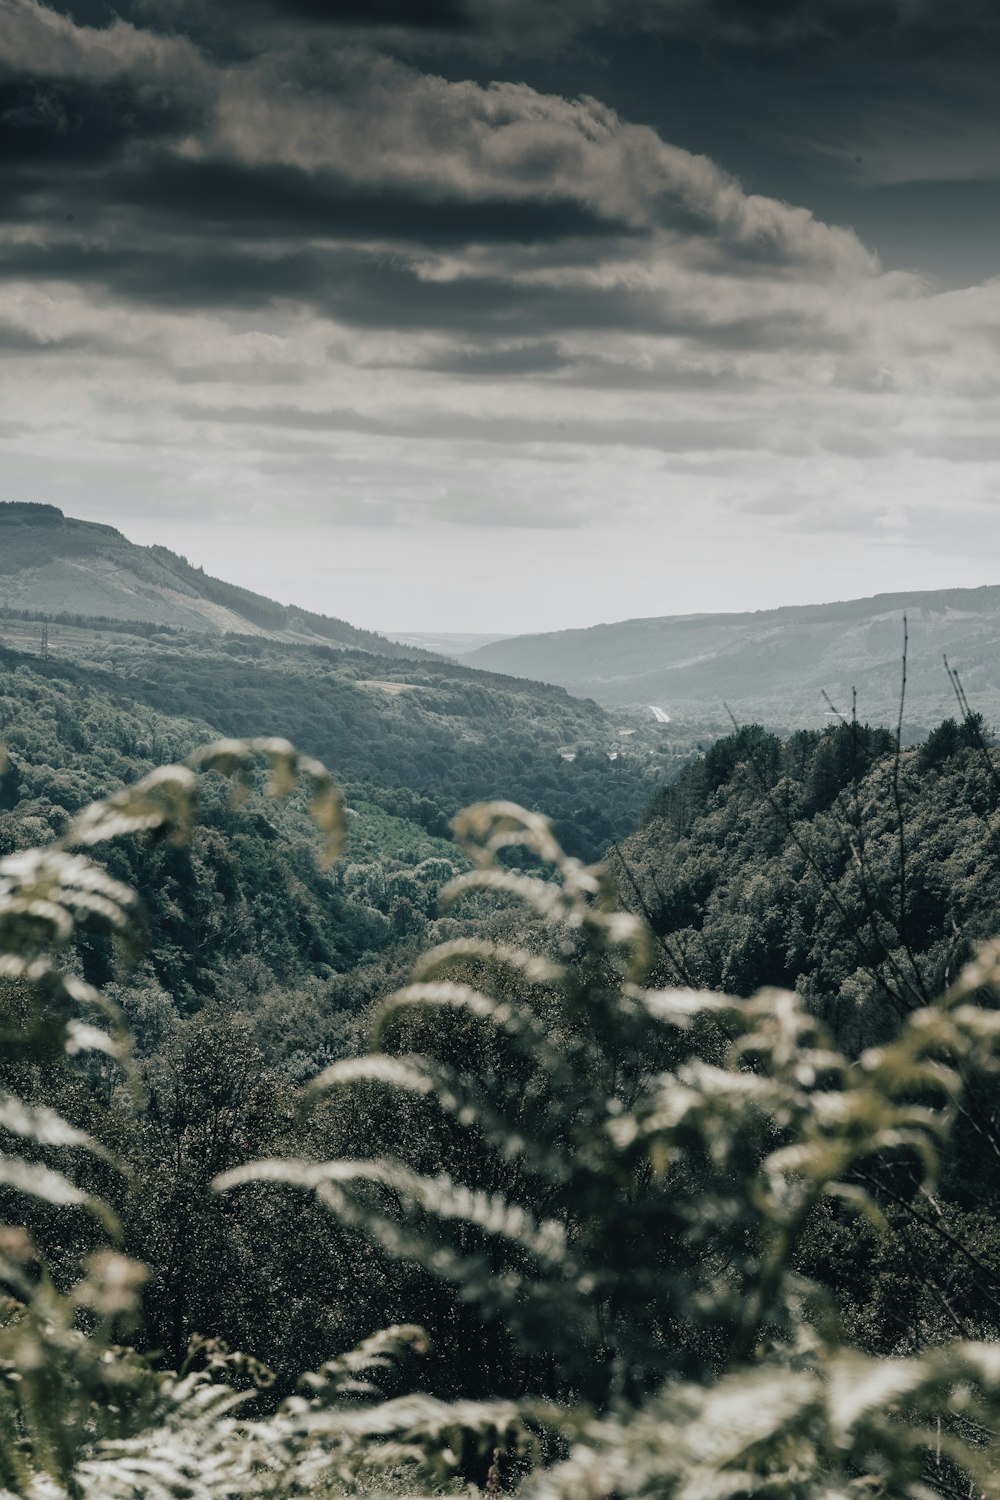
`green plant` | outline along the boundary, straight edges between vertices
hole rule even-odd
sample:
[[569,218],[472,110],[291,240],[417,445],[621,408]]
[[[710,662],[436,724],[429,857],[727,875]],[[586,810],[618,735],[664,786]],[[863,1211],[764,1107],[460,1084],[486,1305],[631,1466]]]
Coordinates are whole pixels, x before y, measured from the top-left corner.
[[[462,814],[456,831],[476,868],[452,883],[445,902],[495,892],[528,906],[518,942],[453,941],[429,953],[375,1020],[381,1053],[333,1064],[308,1090],[313,1103],[339,1096],[383,1131],[374,1156],[248,1163],[216,1182],[221,1192],[264,1181],[307,1189],[391,1254],[415,1261],[483,1319],[485,1349],[511,1346],[520,1389],[487,1402],[380,1393],[400,1357],[422,1351],[426,1337],[415,1324],[396,1326],[302,1380],[301,1393],[254,1417],[250,1405],[266,1371],[214,1345],[195,1349],[190,1367],[164,1376],[126,1347],[143,1269],[116,1253],[114,1214],[48,1156],[79,1149],[101,1159],[104,1148],[52,1112],[6,1096],[0,1126],[21,1143],[0,1165],[4,1189],[95,1218],[98,1242],[76,1282],[59,1288],[16,1223],[3,1230],[0,1272],[9,1292],[0,1329],[0,1474],[7,1495],[115,1500],[228,1497],[438,1489],[456,1474],[485,1476],[489,1453],[498,1450],[486,1488],[520,1479],[528,1496],[824,1497],[869,1491],[914,1497],[990,1492],[1000,1478],[992,1432],[1000,1415],[1000,1346],[963,1340],[905,1359],[872,1359],[845,1344],[831,1298],[796,1269],[796,1250],[821,1204],[880,1223],[879,1205],[862,1184],[874,1163],[902,1195],[929,1190],[966,1075],[993,1068],[1000,1016],[978,998],[1000,984],[1000,944],[987,945],[938,1001],[911,1014],[893,1041],[848,1060],[793,993],[766,989],[748,1000],[692,990],[644,988],[650,945],[644,924],[616,909],[607,877],[562,853],[544,817],[495,803]],[[142,828],[182,838],[193,824],[198,772],[215,768],[246,786],[258,751],[271,759],[273,790],[286,793],[299,775],[312,783],[317,815],[334,842],[341,828],[339,798],[324,772],[280,741],[218,744],[85,811],[57,846],[0,862],[0,972],[4,977],[4,1042],[21,1057],[51,1061],[96,1047],[128,1067],[121,1020],[66,964],[74,933],[95,923],[130,941],[136,926],[131,894],[75,848]],[[497,862],[512,847],[552,867],[543,880]]]
[[[415,1171],[412,1136],[370,1159],[250,1164],[225,1175],[218,1187],[270,1180],[312,1189],[339,1218],[364,1228],[386,1251],[419,1261],[513,1340],[524,1356],[521,1419],[549,1431],[549,1454],[566,1453],[528,1479],[528,1491],[545,1496],[831,1494],[858,1487],[916,1496],[996,1483],[996,1456],[988,1435],[1000,1395],[1000,1347],[963,1341],[908,1360],[871,1359],[844,1344],[830,1297],[796,1270],[795,1250],[822,1202],[880,1223],[880,1207],[862,1185],[862,1174],[876,1163],[910,1195],[930,1187],[961,1090],[960,1073],[992,1068],[1000,1016],[974,999],[1000,981],[1000,945],[987,946],[939,1001],[912,1014],[892,1043],[848,1061],[794,993],[766,989],[745,1002],[722,994],[640,987],[649,941],[644,925],[614,908],[605,878],[561,853],[544,818],[497,803],[472,809],[457,822],[460,838],[479,867],[446,890],[447,903],[484,889],[521,897],[551,931],[550,950],[513,950],[470,941],[447,944],[420,961],[414,983],[386,1002],[375,1023],[383,1053],[334,1064],[312,1088],[383,1096],[386,1112],[410,1099],[409,1125],[421,1143],[434,1131],[452,1171]],[[557,879],[542,881],[497,866],[495,857],[514,844],[554,866]]]
[[[0,1186],[7,1211],[24,1195],[59,1213],[83,1211],[99,1224],[98,1246],[85,1256],[82,1276],[65,1290],[56,1287],[27,1231],[13,1223],[0,1229],[0,1278],[8,1290],[0,1333],[0,1478],[6,1491],[25,1495],[43,1493],[45,1478],[72,1495],[94,1491],[86,1477],[88,1456],[107,1440],[127,1441],[136,1430],[151,1431],[165,1408],[185,1410],[193,1399],[199,1419],[227,1408],[232,1391],[206,1400],[204,1376],[166,1383],[116,1339],[133,1325],[145,1269],[116,1251],[122,1232],[112,1208],[43,1157],[81,1151],[102,1159],[115,1170],[125,1170],[100,1143],[47,1107],[29,1104],[9,1092],[0,1095],[0,1131],[21,1145],[0,1155]],[[320,763],[298,755],[285,740],[219,741],[82,811],[59,842],[0,860],[0,1036],[6,1061],[52,1069],[89,1051],[105,1054],[129,1073],[128,1040],[118,1009],[71,970],[72,942],[83,931],[109,932],[127,948],[137,948],[142,933],[133,893],[84,854],[73,852],[128,833],[146,831],[183,842],[195,826],[199,776],[211,770],[230,778],[238,802],[254,783],[258,756],[270,764],[269,793],[286,797],[300,779],[310,785],[312,814],[327,837],[330,858],[338,851],[344,825],[340,794]],[[107,1493],[113,1476],[101,1479]]]

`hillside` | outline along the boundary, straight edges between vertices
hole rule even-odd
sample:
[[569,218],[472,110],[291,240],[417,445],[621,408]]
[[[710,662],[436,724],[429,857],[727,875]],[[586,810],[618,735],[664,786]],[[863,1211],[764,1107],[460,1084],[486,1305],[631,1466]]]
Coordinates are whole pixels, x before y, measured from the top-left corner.
[[466,803],[500,797],[549,812],[571,852],[591,860],[635,827],[655,790],[677,772],[696,749],[695,727],[685,734],[623,718],[555,687],[497,676],[427,656],[407,662],[365,651],[186,632],[148,631],[136,626],[50,626],[47,645],[41,643],[38,624],[0,619],[0,665],[17,672],[25,694],[34,678],[87,688],[120,707],[199,721],[221,735],[282,734],[326,762],[334,772],[388,812],[416,822],[433,835],[448,837],[448,820]]
[[825,691],[840,709],[849,709],[852,688],[857,687],[859,715],[870,722],[894,722],[898,704],[904,611],[909,623],[908,720],[916,733],[955,711],[954,697],[942,664],[943,653],[959,669],[971,701],[990,719],[1000,718],[1000,586],[989,587],[878,595],[868,599],[738,614],[710,614],[641,619],[500,641],[481,647],[462,659],[469,665],[550,682],[614,708],[658,705],[674,719],[695,716],[720,718],[726,702],[739,720],[757,720],[788,728],[820,725],[828,712]]
[[212,577],[163,546],[138,547],[112,527],[67,517],[55,506],[15,502],[0,502],[0,611],[68,622],[72,617],[144,623],[192,631],[264,636],[289,641],[321,640],[337,646],[365,649],[389,656],[412,657],[423,653],[336,619],[288,606]]
[[287,734],[381,808],[439,837],[449,837],[448,820],[466,803],[500,797],[546,809],[572,852],[590,860],[636,826],[652,793],[680,768],[713,726],[689,723],[681,731],[630,720],[556,687],[476,670],[329,618],[281,604],[208,576],[162,546],[137,547],[111,527],[69,518],[52,505],[0,503],[0,666],[93,692],[129,709],[202,723],[222,735]]

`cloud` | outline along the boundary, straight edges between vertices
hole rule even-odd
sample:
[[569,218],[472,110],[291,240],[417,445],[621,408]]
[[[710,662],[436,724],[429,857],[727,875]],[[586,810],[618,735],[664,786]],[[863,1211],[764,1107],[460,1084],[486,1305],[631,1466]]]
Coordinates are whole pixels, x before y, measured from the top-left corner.
[[[0,360],[8,482],[74,510],[74,493],[110,506],[184,517],[321,517],[353,528],[528,531],[541,549],[608,529],[600,557],[639,556],[655,601],[654,553],[671,582],[731,550],[732,578],[754,565],[819,537],[912,549],[931,532],[914,518],[946,497],[962,507],[999,479],[1000,286],[941,295],[915,277],[885,273],[859,233],[803,206],[746,186],[710,153],[689,149],[593,95],[558,90],[552,54],[532,81],[493,75],[478,46],[543,48],[581,23],[632,26],[627,7],[459,3],[248,6],[247,44],[182,7],[134,3],[108,25],[88,26],[31,0],[0,0]],[[640,18],[670,36],[723,35],[739,46],[787,47],[837,21],[830,6],[661,3]],[[405,28],[410,52],[389,55]]]
[[631,124],[594,98],[567,99],[509,81],[484,85],[421,72],[385,55],[350,47],[310,59],[279,53],[245,61],[211,62],[186,39],[161,37],[119,20],[105,29],[77,26],[32,0],[13,0],[0,14],[0,53],[9,82],[0,113],[7,154],[71,167],[82,159],[96,163],[142,144],[159,146],[155,154],[132,152],[131,171],[96,187],[144,210],[208,218],[237,232],[346,233],[405,238],[407,222],[423,226],[427,242],[535,238],[630,230],[694,235],[707,249],[751,263],[811,266],[820,273],[874,271],[876,262],[849,230],[820,223],[807,210],[751,193],[709,159],[665,142],[649,127]]
[[224,230],[245,239],[273,238],[279,225],[282,237],[313,236],[343,240],[363,238],[440,248],[475,243],[533,242],[628,233],[630,227],[569,196],[472,198],[435,194],[419,183],[362,183],[331,167],[309,170],[283,164],[249,165],[240,161],[161,156],[108,180],[106,194],[117,205],[143,211],[158,223]]
[[[439,47],[492,56],[544,55],[573,44],[599,47],[604,38],[637,33],[656,39],[690,39],[711,45],[784,51],[805,46],[834,47],[843,55],[921,56],[945,49],[967,51],[996,43],[999,29],[991,0],[763,0],[220,0],[214,24],[257,28],[266,35],[289,37],[301,32],[372,38],[398,49]],[[194,0],[143,0],[138,12],[167,25],[205,26]]]
[[114,160],[141,139],[152,140],[181,136],[192,126],[192,111],[181,101],[153,93],[130,78],[117,79],[99,88],[79,79],[0,80],[0,157],[10,164],[16,159],[20,165],[36,169],[54,165],[68,171],[91,168]]
[[0,79],[0,140],[7,235],[0,234],[0,275],[33,283],[72,283],[132,305],[224,313],[296,305],[347,327],[511,341],[584,330],[691,339],[716,348],[839,347],[843,338],[824,316],[757,291],[742,300],[719,290],[690,300],[684,278],[787,282],[878,279],[878,262],[850,230],[821,223],[808,210],[751,193],[708,158],[672,145],[592,98],[569,99],[510,82],[485,85],[423,73],[395,59],[351,46],[304,60],[300,53],[270,52],[261,57],[210,57],[185,37],[159,35],[122,19],[105,28],[81,26],[31,0],[15,0],[2,12],[7,80]]
[[478,414],[467,411],[450,414],[427,408],[389,413],[366,412],[353,408],[308,409],[260,404],[218,407],[180,403],[176,409],[186,420],[198,423],[233,425],[257,430],[270,427],[329,435],[346,432],[466,445],[488,444],[510,449],[516,445],[553,445],[579,447],[636,448],[671,454],[704,451],[751,450],[766,444],[766,438],[751,421],[725,423],[711,419],[697,421],[688,417],[621,417],[598,420],[555,415],[536,417],[513,413]]
[[860,0],[769,0],[764,5],[757,0],[653,0],[643,7],[649,27],[667,34],[680,33],[743,45],[786,47],[808,41],[835,43],[847,53],[877,51],[878,55],[920,54],[942,46],[960,46],[995,42],[1000,34],[995,9],[989,0]]
[[336,172],[367,192],[405,188],[407,195],[433,205],[513,204],[574,205],[591,219],[648,232],[661,228],[681,236],[693,234],[706,253],[762,265],[799,265],[819,272],[875,273],[878,262],[850,230],[818,222],[808,210],[744,191],[737,180],[709,159],[664,141],[649,127],[630,123],[594,98],[569,99],[543,94],[524,84],[500,82],[487,86],[421,73],[393,59],[354,53],[343,56],[308,88],[290,92],[273,86],[270,63],[223,78],[213,126],[199,152],[257,167],[287,166],[309,173]]
[[84,84],[97,88],[130,82],[137,93],[152,101],[160,94],[169,95],[174,109],[184,102],[194,113],[210,94],[212,70],[197,47],[183,36],[165,36],[117,18],[105,27],[76,24],[72,18],[37,0],[8,0],[0,10],[0,74],[3,78]]
[[69,354],[82,354],[90,356],[113,352],[113,346],[99,338],[78,334],[68,334],[64,336],[48,336],[11,322],[0,321],[0,358],[16,358],[27,354],[65,356]]
[[348,328],[406,333],[445,332],[458,339],[526,340],[543,328],[550,335],[585,332],[676,339],[718,350],[840,351],[852,348],[852,335],[838,324],[838,304],[792,305],[780,293],[719,280],[708,288],[663,267],[626,264],[600,277],[555,271],[542,276],[518,276],[462,264],[444,265],[424,257],[354,249],[225,248],[204,237],[137,251],[135,245],[85,242],[65,233],[50,236],[42,248],[33,240],[0,241],[0,276],[35,283],[69,282],[102,290],[134,304],[195,310],[258,309],[284,303],[299,304]]
[[209,18],[198,0],[138,0],[136,10],[150,22],[166,28],[182,27],[211,35],[252,34],[262,45],[301,36],[371,39],[397,50],[434,49],[488,57],[551,54],[614,16],[612,0],[218,0]]

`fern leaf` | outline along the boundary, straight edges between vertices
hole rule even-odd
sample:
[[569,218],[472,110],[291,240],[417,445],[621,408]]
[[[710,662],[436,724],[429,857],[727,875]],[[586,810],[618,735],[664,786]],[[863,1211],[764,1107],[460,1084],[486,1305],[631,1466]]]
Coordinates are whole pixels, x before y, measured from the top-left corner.
[[562,1265],[566,1254],[565,1228],[554,1220],[538,1222],[524,1209],[508,1202],[501,1196],[467,1188],[443,1173],[432,1178],[419,1175],[396,1162],[343,1160],[324,1163],[272,1159],[247,1164],[220,1175],[213,1182],[214,1189],[222,1193],[247,1183],[268,1181],[315,1190],[328,1185],[386,1187],[405,1204],[438,1220],[473,1225],[487,1235],[508,1241],[545,1264]]
[[306,1095],[364,1082],[421,1098],[430,1098],[462,1127],[476,1126],[492,1147],[506,1160],[520,1159],[535,1173],[553,1184],[565,1181],[568,1175],[567,1165],[561,1156],[514,1129],[486,1101],[482,1090],[463,1086],[451,1071],[422,1058],[401,1059],[380,1054],[370,1054],[361,1058],[341,1060],[329,1066],[308,1085]]
[[486,1022],[522,1044],[547,1048],[547,1031],[527,1006],[493,999],[470,986],[449,981],[411,984],[389,996],[378,1008],[373,1024],[373,1037],[377,1045],[385,1037],[392,1022],[407,1012],[454,1010]]
[[27,1106],[11,1094],[0,1094],[0,1128],[23,1138],[32,1140],[41,1146],[82,1148],[112,1164],[118,1165],[113,1154],[88,1134],[72,1126],[53,1110],[43,1106]]
[[88,846],[127,834],[164,828],[175,842],[186,842],[193,831],[198,778],[188,766],[171,765],[158,768],[144,778],[101,801],[91,804],[72,823],[64,841],[67,847]]
[[487,965],[497,965],[516,974],[531,984],[544,985],[555,985],[565,977],[565,967],[545,957],[486,940],[470,938],[459,938],[434,947],[418,958],[412,969],[412,982],[425,982],[436,978],[453,964],[465,960],[478,960]]
[[562,869],[568,862],[552,831],[551,821],[542,814],[528,811],[513,802],[493,801],[473,804],[457,815],[451,824],[457,839],[467,854],[478,864],[486,866],[492,865],[497,854],[504,848],[515,846],[528,848],[544,863],[553,864]]
[[55,1207],[81,1207],[98,1219],[109,1234],[116,1240],[120,1237],[120,1227],[114,1212],[101,1200],[85,1193],[62,1174],[39,1164],[29,1163],[18,1157],[0,1155],[0,1185],[46,1202]]

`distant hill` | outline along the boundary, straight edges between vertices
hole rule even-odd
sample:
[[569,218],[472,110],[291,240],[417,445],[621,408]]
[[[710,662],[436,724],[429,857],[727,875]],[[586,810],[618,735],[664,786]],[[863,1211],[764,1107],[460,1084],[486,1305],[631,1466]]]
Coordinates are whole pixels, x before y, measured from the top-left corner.
[[141,622],[190,631],[264,636],[289,642],[315,641],[397,657],[418,657],[426,653],[340,621],[273,600],[212,577],[162,546],[137,547],[113,527],[66,517],[56,506],[21,502],[0,502],[0,610],[61,620],[80,618]]
[[909,624],[907,719],[913,729],[930,726],[956,711],[954,698],[942,661],[943,654],[958,668],[973,706],[991,720],[1000,720],[1000,586],[891,594],[844,602],[737,614],[709,614],[640,619],[539,635],[514,637],[479,648],[463,658],[467,665],[553,683],[612,708],[657,707],[672,719],[719,716],[727,703],[737,718],[788,727],[816,726],[829,716],[824,690],[841,710],[849,713],[852,688],[857,687],[859,716],[872,722],[893,723],[898,707],[904,612]]

